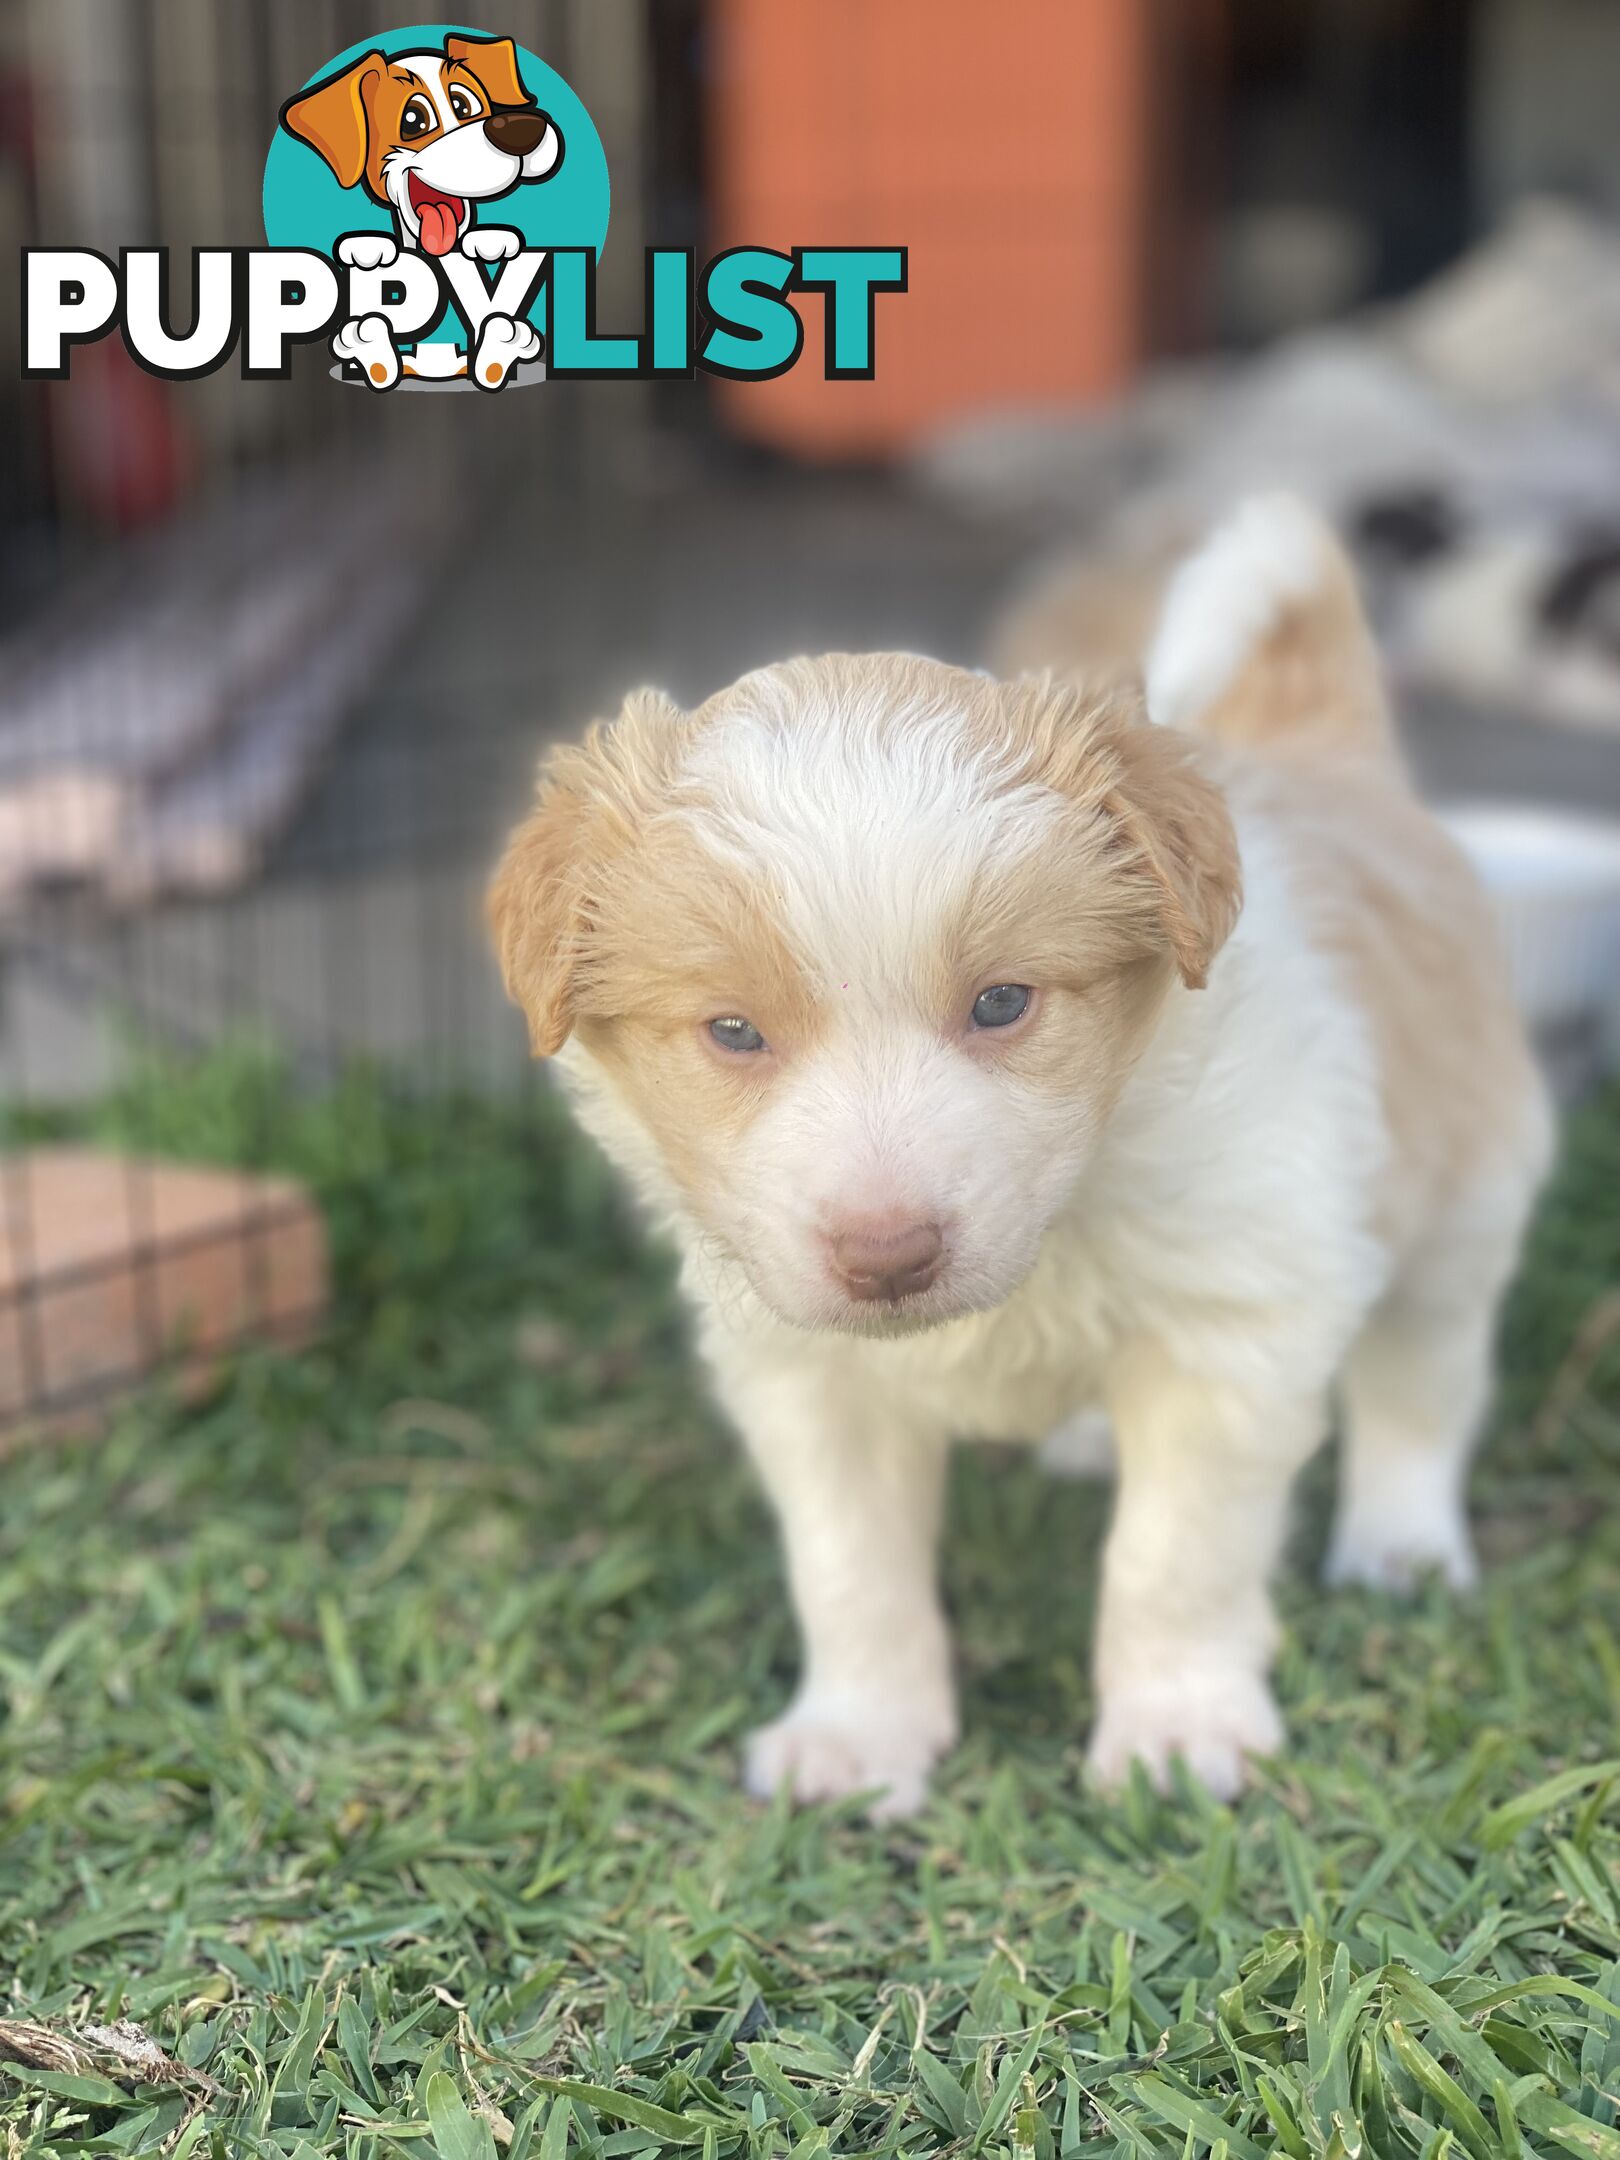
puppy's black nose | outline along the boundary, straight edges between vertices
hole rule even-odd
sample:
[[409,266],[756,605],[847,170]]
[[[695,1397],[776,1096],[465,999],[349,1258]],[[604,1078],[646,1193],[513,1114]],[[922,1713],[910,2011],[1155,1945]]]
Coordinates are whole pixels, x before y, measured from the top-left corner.
[[550,124],[546,114],[536,111],[521,110],[491,113],[484,122],[486,136],[495,147],[512,156],[523,158],[539,146]]
[[927,1289],[938,1277],[943,1255],[943,1238],[936,1224],[885,1217],[850,1218],[828,1232],[827,1242],[834,1272],[847,1294],[854,1300],[896,1302]]

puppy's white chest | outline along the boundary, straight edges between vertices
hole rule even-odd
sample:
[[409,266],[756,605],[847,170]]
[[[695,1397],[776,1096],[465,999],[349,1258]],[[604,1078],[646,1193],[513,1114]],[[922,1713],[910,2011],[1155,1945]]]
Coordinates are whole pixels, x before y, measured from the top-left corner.
[[912,1407],[923,1404],[955,1438],[1034,1443],[1077,1410],[1098,1403],[1118,1325],[1103,1279],[1087,1254],[1059,1249],[1046,1255],[1013,1299],[989,1314],[975,1315],[904,1343],[861,1346],[886,1383]]

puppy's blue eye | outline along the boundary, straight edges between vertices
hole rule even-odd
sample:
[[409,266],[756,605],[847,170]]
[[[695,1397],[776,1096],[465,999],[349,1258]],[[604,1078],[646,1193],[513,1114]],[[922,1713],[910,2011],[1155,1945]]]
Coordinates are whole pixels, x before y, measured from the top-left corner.
[[1032,993],[1027,986],[1016,984],[999,984],[986,989],[979,994],[972,1007],[972,1020],[977,1027],[989,1029],[1008,1026],[1022,1016],[1029,1006]]
[[762,1050],[767,1046],[759,1030],[748,1019],[738,1016],[728,1016],[711,1020],[708,1028],[711,1038],[722,1048],[733,1053],[750,1053]]

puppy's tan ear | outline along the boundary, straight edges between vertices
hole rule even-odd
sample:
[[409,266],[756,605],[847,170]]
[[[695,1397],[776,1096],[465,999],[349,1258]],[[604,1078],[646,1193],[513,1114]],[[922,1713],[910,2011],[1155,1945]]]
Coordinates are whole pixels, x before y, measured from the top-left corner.
[[446,38],[445,50],[449,59],[462,62],[477,76],[497,106],[518,106],[534,104],[534,98],[521,81],[514,41],[507,37],[484,39],[453,35]]
[[1204,988],[1211,964],[1236,924],[1242,901],[1241,865],[1235,833],[1221,790],[1198,769],[1194,747],[1178,733],[1133,715],[1117,732],[1112,746],[1118,774],[1104,796],[1104,809],[1114,817],[1136,874],[1151,881],[1157,915],[1183,981],[1191,988]]
[[580,743],[555,746],[542,763],[537,800],[528,818],[513,833],[487,893],[487,916],[508,996],[526,1013],[534,1055],[549,1058],[565,1045],[591,984],[593,922],[605,888],[634,849],[662,798],[687,716],[657,691],[641,691],[630,696],[616,722],[594,724]]
[[380,51],[372,51],[341,73],[290,98],[280,112],[282,126],[321,155],[343,188],[354,187],[364,175],[369,142],[368,88],[383,77],[388,62]]
[[1126,912],[1162,937],[1185,984],[1201,987],[1241,908],[1241,869],[1236,839],[1223,795],[1200,767],[1198,747],[1185,735],[1147,720],[1138,681],[1123,679],[1091,687],[1028,676],[1002,688],[1002,704],[1024,775],[1060,793],[1095,819],[1106,837],[1099,861],[1118,884]]
[[561,1049],[573,1028],[573,992],[582,915],[582,894],[576,868],[585,811],[582,799],[562,783],[543,777],[535,810],[511,837],[487,894],[486,912],[507,994],[524,1011],[534,1056],[547,1058]]

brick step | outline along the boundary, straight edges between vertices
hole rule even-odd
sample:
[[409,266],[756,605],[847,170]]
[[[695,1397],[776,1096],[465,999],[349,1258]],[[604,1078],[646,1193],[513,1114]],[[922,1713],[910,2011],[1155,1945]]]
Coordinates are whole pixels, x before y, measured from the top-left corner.
[[311,1339],[326,1309],[329,1276],[324,1223],[311,1196],[294,1180],[180,1164],[92,1149],[46,1147],[0,1157],[0,1428],[92,1424],[117,1397],[159,1370],[188,1397],[208,1387],[227,1352],[261,1341],[293,1348]]

